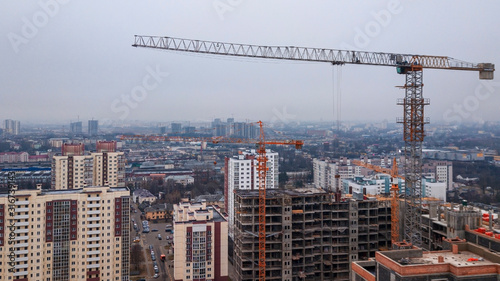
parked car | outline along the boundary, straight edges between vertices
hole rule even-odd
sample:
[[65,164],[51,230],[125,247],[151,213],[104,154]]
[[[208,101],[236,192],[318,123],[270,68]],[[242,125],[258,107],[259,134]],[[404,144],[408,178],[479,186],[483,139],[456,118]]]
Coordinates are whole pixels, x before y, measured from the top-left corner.
[[162,240],[162,238],[161,234],[158,234],[157,237],[159,240]]

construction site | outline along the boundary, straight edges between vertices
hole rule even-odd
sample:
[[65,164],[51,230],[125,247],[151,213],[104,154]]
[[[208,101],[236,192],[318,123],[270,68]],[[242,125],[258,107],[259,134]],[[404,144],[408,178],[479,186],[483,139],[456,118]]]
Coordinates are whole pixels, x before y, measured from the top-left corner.
[[[390,201],[365,200],[361,201],[347,199],[336,202],[331,194],[321,189],[309,188],[291,190],[268,190],[266,196],[266,280],[349,280],[352,261],[369,259],[375,257],[375,251],[388,249],[391,244],[391,222]],[[259,212],[258,208],[259,192],[237,190],[235,194],[235,236],[233,257],[237,280],[259,280],[259,267],[257,263],[259,253],[258,224]]]

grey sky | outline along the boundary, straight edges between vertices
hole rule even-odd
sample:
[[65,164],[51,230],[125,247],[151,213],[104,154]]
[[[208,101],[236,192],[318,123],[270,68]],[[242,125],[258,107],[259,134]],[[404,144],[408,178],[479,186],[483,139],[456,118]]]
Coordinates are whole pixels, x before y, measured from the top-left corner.
[[[80,120],[94,119],[129,120],[208,120],[214,117],[256,120],[276,120],[285,115],[288,120],[333,120],[334,67],[326,63],[299,63],[229,58],[167,52],[131,47],[135,34],[164,36],[266,45],[282,45],[333,48],[352,48],[360,50],[438,55],[445,55],[471,62],[498,62],[500,2],[496,1],[291,1],[223,0],[195,1],[98,1],[43,0],[39,1],[6,1],[0,11],[0,51],[2,55],[0,70],[0,119],[70,122],[80,116]],[[426,112],[431,121],[500,120],[500,83],[498,78],[488,84],[481,84],[477,73],[439,70],[424,71],[424,95],[432,100]],[[403,91],[393,87],[404,83],[404,78],[391,67],[358,66],[346,65],[341,68],[342,120],[394,120],[402,115],[402,107],[396,105],[396,99],[403,96]],[[147,88],[146,92],[138,99],[126,102],[134,92]],[[47,9],[42,3],[50,3]]]

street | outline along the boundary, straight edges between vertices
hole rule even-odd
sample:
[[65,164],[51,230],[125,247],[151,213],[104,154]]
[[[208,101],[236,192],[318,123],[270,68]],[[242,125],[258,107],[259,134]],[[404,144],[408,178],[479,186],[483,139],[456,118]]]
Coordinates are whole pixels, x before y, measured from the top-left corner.
[[[141,213],[134,204],[134,208],[138,211],[131,214],[131,219],[134,219],[140,231],[131,230],[131,241],[133,241],[137,235],[140,239],[139,244],[143,247],[144,259],[146,267],[146,273],[142,276],[147,280],[164,280],[173,281],[173,259],[169,261],[169,257],[173,253],[164,247],[170,248],[173,242],[173,235],[164,231],[167,224],[164,219],[157,223],[149,222],[150,232],[148,233],[142,233],[142,221],[140,217]],[[155,273],[154,270],[154,262],[152,261],[149,246],[153,244],[153,247],[159,271],[159,278],[154,278]],[[163,263],[160,258],[162,254],[167,257]],[[161,234],[162,240],[158,240],[158,234]],[[131,280],[136,279],[135,276],[131,276]],[[167,235],[171,238],[166,240]],[[130,223],[133,227],[133,222]]]

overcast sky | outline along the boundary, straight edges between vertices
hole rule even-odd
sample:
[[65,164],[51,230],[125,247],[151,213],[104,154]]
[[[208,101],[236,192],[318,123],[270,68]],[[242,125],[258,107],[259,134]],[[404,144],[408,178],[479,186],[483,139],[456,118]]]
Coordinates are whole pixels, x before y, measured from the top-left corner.
[[[0,50],[2,57],[0,68],[0,119],[13,119],[36,122],[66,122],[93,118],[101,120],[152,120],[164,122],[179,120],[209,120],[215,117],[256,121],[333,120],[336,115],[334,98],[339,88],[341,95],[342,120],[387,120],[391,122],[402,115],[402,107],[396,105],[396,99],[403,97],[404,91],[394,87],[404,83],[404,77],[390,67],[348,65],[337,67],[324,63],[293,62],[228,58],[171,52],[132,47],[135,34],[164,36],[252,44],[315,47],[448,56],[471,62],[491,62],[499,65],[500,21],[500,2],[491,0],[479,1],[352,1],[291,1],[225,0],[191,1],[129,1],[64,0],[16,1],[3,2],[0,12]],[[500,79],[482,83],[475,72],[439,70],[426,70],[424,74],[424,96],[431,99],[431,105],[425,109],[432,121],[500,121]],[[138,91],[147,88],[139,97]]]

